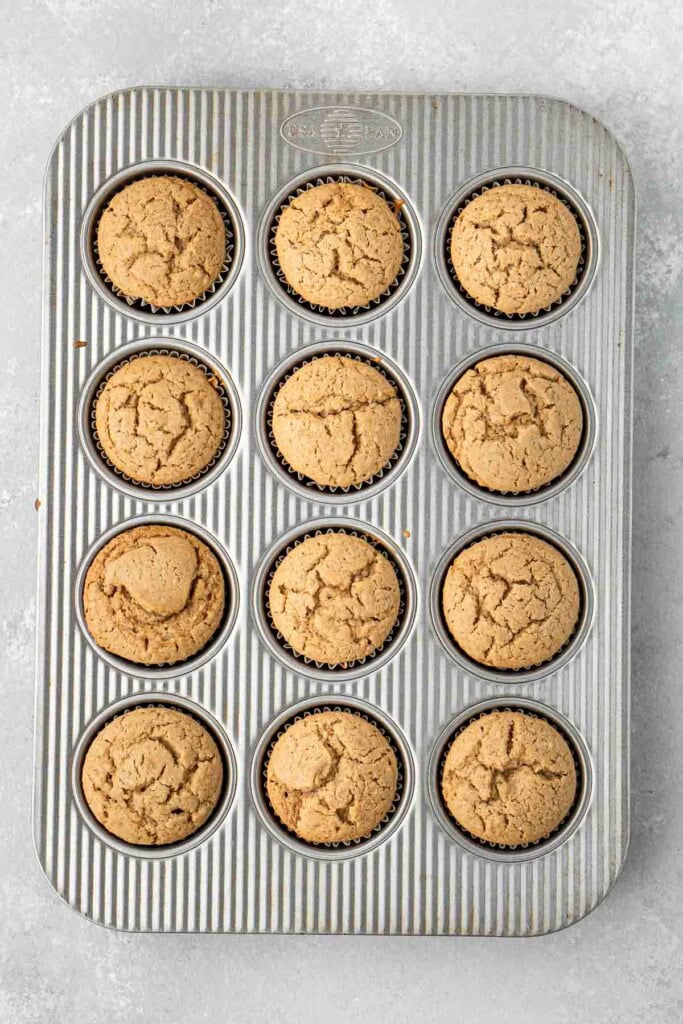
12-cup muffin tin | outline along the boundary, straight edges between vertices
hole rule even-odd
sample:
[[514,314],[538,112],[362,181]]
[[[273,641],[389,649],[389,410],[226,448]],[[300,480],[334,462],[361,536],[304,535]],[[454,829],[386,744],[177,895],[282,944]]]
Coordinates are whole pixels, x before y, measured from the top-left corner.
[[[105,96],[76,117],[56,142],[46,173],[41,479],[34,818],[37,853],[50,883],[71,906],[105,926],[148,931],[277,932],[535,935],[561,928],[587,914],[607,894],[623,862],[628,836],[629,583],[634,194],[627,161],[612,135],[588,114],[554,99],[506,96],[374,94],[139,88]],[[227,580],[226,618],[207,648],[183,664],[145,667],[109,655],[92,643],[83,624],[80,591],[93,554],[116,532],[144,522],[166,522],[193,531],[216,552]],[[110,836],[91,816],[80,789],[80,769],[89,741],[112,716],[150,701],[181,707],[211,730],[223,755],[226,785],[217,809],[202,829],[175,847],[132,847]],[[559,480],[535,492],[501,495],[479,488],[461,472],[442,441],[439,416],[453,381],[478,359],[503,352],[521,352],[553,363],[573,383],[583,406],[585,431],[575,460]],[[456,648],[441,618],[440,583],[455,553],[478,538],[507,529],[528,530],[552,542],[568,557],[580,580],[581,612],[576,632],[554,660],[519,672],[491,672]],[[529,847],[504,848],[482,843],[462,831],[446,810],[438,788],[443,761],[453,737],[470,720],[492,708],[512,708],[544,717],[562,731],[574,752],[579,783],[575,805],[554,835]],[[400,787],[392,810],[373,836],[355,843],[314,847],[289,834],[271,813],[262,782],[273,739],[295,718],[327,708],[344,708],[375,723],[390,740],[400,765]],[[400,620],[379,652],[361,662],[330,668],[295,655],[274,628],[262,596],[279,557],[306,535],[333,528],[367,537],[392,560],[402,584]],[[297,366],[327,351],[372,361],[397,387],[404,411],[400,452],[369,484],[346,491],[320,488],[290,470],[273,447],[268,416],[277,387]],[[122,362],[151,350],[190,359],[216,379],[231,423],[225,445],[205,472],[175,488],[140,487],[107,463],[93,429],[93,401],[106,377]],[[217,203],[229,230],[225,266],[217,285],[196,303],[168,311],[126,301],[101,273],[94,244],[97,220],[109,198],[135,177],[176,173],[198,183]],[[575,213],[582,237],[582,259],[576,281],[560,302],[534,316],[506,317],[475,303],[460,287],[447,256],[452,219],[473,195],[510,180],[552,190]],[[406,254],[398,281],[366,308],[332,313],[299,300],[284,283],[273,252],[273,230],[284,201],[315,183],[331,180],[363,181],[397,205]]]

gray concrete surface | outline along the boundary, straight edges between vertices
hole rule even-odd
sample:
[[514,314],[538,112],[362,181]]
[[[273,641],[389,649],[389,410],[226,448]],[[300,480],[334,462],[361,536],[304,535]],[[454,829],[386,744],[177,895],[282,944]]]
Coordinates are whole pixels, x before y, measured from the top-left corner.
[[[2,694],[0,700],[0,1016],[1,1024],[244,1021],[435,1021],[475,1019],[481,1024],[546,1021],[636,1024],[678,1024],[683,1018],[683,798],[682,574],[683,504],[683,257],[680,215],[683,7],[663,0],[468,2],[439,0],[340,0],[333,4],[277,0],[145,0],[27,0],[0,0],[0,347],[0,523]],[[540,92],[569,99],[600,117],[620,137],[633,163],[639,198],[636,389],[633,662],[633,830],[630,854],[623,874],[606,903],[585,921],[556,936],[529,941],[158,936],[120,935],[95,928],[62,905],[43,880],[34,857],[30,836],[38,411],[37,374],[40,327],[41,179],[49,148],[64,123],[86,103],[113,88],[140,83]]]

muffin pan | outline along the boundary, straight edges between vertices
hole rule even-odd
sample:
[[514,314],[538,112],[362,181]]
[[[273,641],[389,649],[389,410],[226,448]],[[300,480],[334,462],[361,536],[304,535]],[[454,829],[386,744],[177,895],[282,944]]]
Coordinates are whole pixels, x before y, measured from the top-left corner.
[[[34,824],[37,853],[50,883],[71,906],[100,924],[137,931],[534,935],[556,930],[585,916],[608,893],[621,867],[628,839],[630,512],[634,195],[626,158],[612,136],[590,116],[567,104],[538,97],[320,93],[138,88],[104,97],[76,117],[57,141],[46,173],[41,465]],[[185,663],[148,668],[110,656],[92,643],[82,621],[82,579],[95,552],[121,529],[159,521],[194,532],[219,555],[230,598],[223,624],[207,647]],[[121,843],[95,822],[83,799],[79,773],[89,742],[110,717],[149,701],[181,707],[211,729],[223,755],[227,783],[217,809],[203,828],[182,843],[153,849]],[[440,415],[446,395],[465,367],[500,352],[518,352],[553,363],[575,385],[584,409],[584,438],[563,477],[532,493],[495,495],[465,479],[440,438]],[[528,530],[558,546],[578,573],[582,604],[578,627],[566,647],[545,665],[494,673],[459,652],[440,618],[440,584],[456,551],[489,533]],[[574,807],[555,833],[528,848],[495,848],[464,833],[442,805],[439,784],[442,762],[455,732],[494,706],[543,716],[562,731],[574,751],[580,784]],[[348,708],[381,727],[402,765],[397,805],[371,837],[346,845],[314,846],[288,833],[271,812],[263,786],[263,771],[273,739],[296,717],[323,709]],[[292,473],[276,456],[268,430],[268,410],[279,382],[302,363],[327,351],[368,359],[396,383],[406,415],[399,457],[365,486],[329,493]],[[148,350],[188,357],[217,378],[231,417],[224,448],[206,471],[176,488],[149,488],[127,480],[103,459],[92,430],[92,399],[115,366]],[[188,306],[168,311],[128,303],[103,280],[93,245],[98,217],[110,197],[134,178],[152,174],[184,175],[215,197],[232,235],[226,270],[214,291]],[[361,662],[329,669],[294,655],[271,626],[264,594],[269,574],[288,546],[318,530],[358,533],[382,548],[399,572],[403,603],[396,627],[380,651]],[[448,265],[447,240],[457,210],[483,188],[518,180],[551,190],[573,209],[582,233],[583,261],[576,282],[558,304],[533,316],[505,317],[477,305],[460,291]],[[372,306],[332,313],[300,301],[286,286],[273,259],[273,227],[287,199],[317,182],[362,180],[396,205],[403,229],[405,260],[394,286]]]

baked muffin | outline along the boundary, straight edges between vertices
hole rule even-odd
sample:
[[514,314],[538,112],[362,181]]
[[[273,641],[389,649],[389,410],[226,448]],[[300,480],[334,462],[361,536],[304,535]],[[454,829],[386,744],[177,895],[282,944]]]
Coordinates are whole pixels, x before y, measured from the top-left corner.
[[314,661],[333,666],[346,664],[369,656],[383,644],[397,621],[400,601],[399,581],[389,560],[367,541],[341,532],[322,534],[305,539],[286,555],[274,573],[268,595],[268,604],[274,626],[296,652]]
[[390,459],[399,444],[402,413],[401,403],[394,387],[379,371],[365,362],[346,356],[321,356],[299,368],[278,391],[273,407],[272,424],[273,434],[279,451],[293,469],[321,486],[348,488],[372,478]]
[[111,833],[126,842],[141,845],[161,845],[179,841],[194,833],[209,817],[220,796],[223,783],[223,764],[218,748],[208,731],[188,714],[167,707],[147,705],[122,714],[108,723],[93,740],[83,761],[82,784],[86,801],[95,818]]
[[87,571],[84,584],[83,603],[86,625],[95,642],[107,651],[133,662],[150,665],[180,662],[192,656],[205,646],[222,622],[225,599],[225,583],[219,562],[209,547],[192,534],[178,528],[155,524],[132,528],[117,535],[98,552]]
[[104,386],[95,406],[95,426],[100,443],[107,457],[116,467],[133,480],[152,485],[173,485],[189,479],[202,471],[215,456],[223,438],[225,419],[222,399],[204,371],[184,359],[165,355],[145,355],[127,362],[116,371]]
[[333,182],[316,186],[298,195],[282,210],[276,231],[275,240],[278,262],[288,284],[307,302],[331,309],[366,306],[381,295],[395,280],[403,261],[404,248],[398,217],[386,201],[365,185]]
[[559,731],[546,720],[516,711],[493,711],[476,719],[457,735],[447,754],[441,784],[444,801],[451,814],[464,829],[476,837],[487,842],[506,846],[531,843],[547,837],[564,821],[575,800],[577,786],[576,769],[569,745]]
[[477,302],[507,314],[525,314],[538,312],[558,300],[575,280],[581,252],[581,241],[576,219],[564,203],[544,189],[520,184],[511,184],[491,188],[476,196],[457,217],[451,234],[451,258],[454,270],[465,291]]
[[266,769],[267,795],[274,812],[283,824],[305,841],[313,843],[332,843],[345,842],[368,836],[389,811],[395,798],[397,783],[397,761],[390,744],[377,727],[349,711],[328,711],[307,715],[288,727],[274,744]]
[[130,299],[139,299],[158,307],[180,306],[201,297],[220,274],[226,255],[226,235],[224,223],[215,202],[201,188],[185,179],[171,176],[157,176],[136,180],[114,195],[100,219],[97,232],[99,260],[105,273],[116,288]]
[[567,642],[574,631],[578,619],[580,603],[578,580],[567,559],[552,545],[531,534],[510,532],[487,537],[459,553],[449,568],[443,588],[442,601],[445,620],[453,639],[468,656],[480,664],[498,669],[519,669],[532,667],[551,659]]
[[583,427],[582,407],[575,390],[558,370],[543,361],[518,355],[503,355],[483,360],[464,374],[456,383],[444,406],[442,424],[444,438],[450,451],[465,474],[482,487],[501,492],[516,492],[532,490],[549,483],[563,473],[573,460],[581,439]]

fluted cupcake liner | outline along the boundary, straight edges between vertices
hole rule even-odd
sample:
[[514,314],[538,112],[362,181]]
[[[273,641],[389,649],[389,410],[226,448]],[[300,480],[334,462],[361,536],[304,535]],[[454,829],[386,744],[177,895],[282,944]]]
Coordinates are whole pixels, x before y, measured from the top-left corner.
[[[314,313],[328,316],[332,319],[351,318],[355,315],[369,311],[390,299],[400,285],[406,273],[412,254],[412,245],[410,232],[402,212],[403,203],[390,196],[380,187],[367,179],[345,175],[327,175],[306,182],[293,191],[279,207],[268,229],[268,252],[271,265],[277,279],[283,290],[302,307]],[[362,185],[370,189],[386,202],[388,206],[393,207],[399,222],[404,251],[401,265],[395,279],[382,294],[366,305],[334,309],[309,302],[302,297],[288,282],[278,260],[275,238],[280,218],[285,208],[296,198],[303,193],[321,185],[338,183]]]
[[[507,176],[499,179],[494,178],[486,184],[470,192],[451,215],[444,239],[446,265],[451,279],[458,291],[465,301],[494,319],[509,322],[523,322],[536,319],[562,306],[572,295],[579,285],[587,267],[587,246],[586,227],[576,208],[565,195],[534,177]],[[575,278],[566,291],[552,303],[533,313],[518,313],[508,314],[479,302],[465,290],[459,279],[451,258],[451,239],[453,230],[458,217],[472,201],[491,189],[512,184],[525,185],[537,188],[548,193],[559,200],[570,211],[576,222],[580,236],[581,249]]]
[[[401,755],[392,735],[378,720],[354,707],[339,704],[321,703],[321,705],[296,714],[281,726],[271,739],[263,758],[260,775],[263,798],[273,818],[285,833],[313,849],[326,849],[331,850],[357,848],[381,833],[391,821],[398,809],[403,797],[405,772]],[[318,843],[304,839],[283,823],[271,805],[267,791],[267,769],[275,744],[293,724],[303,719],[324,712],[351,713],[373,725],[388,742],[396,758],[397,768],[397,780],[394,798],[391,806],[379,823],[367,834],[356,839],[333,843]]]
[[[443,748],[439,759],[438,770],[437,788],[440,800],[448,820],[456,827],[461,834],[483,848],[505,852],[514,853],[521,850],[534,849],[541,847],[559,833],[573,817],[581,799],[583,784],[583,772],[580,760],[573,740],[555,721],[539,712],[517,706],[512,702],[508,704],[502,701],[500,706],[476,713],[461,724],[454,732]],[[563,819],[546,835],[530,843],[510,844],[495,843],[482,839],[463,827],[456,817],[450,811],[443,796],[443,778],[447,757],[456,738],[475,721],[485,718],[496,711],[509,711],[522,714],[545,721],[560,733],[570,749],[576,772],[576,787],[573,802]]]
[[[319,670],[324,670],[333,676],[336,670],[345,672],[367,665],[370,672],[373,661],[388,648],[400,631],[406,614],[406,582],[399,564],[391,555],[384,545],[371,536],[359,530],[346,529],[340,526],[303,533],[277,555],[265,577],[261,598],[268,627],[280,647],[303,665],[312,666]],[[385,557],[395,572],[399,587],[399,607],[395,623],[382,644],[364,658],[332,665],[326,662],[318,662],[299,653],[290,645],[276,627],[272,618],[268,597],[272,580],[277,569],[288,554],[306,540],[313,537],[339,533],[358,538],[367,542]]]
[[[162,315],[185,312],[194,309],[211,297],[224,282],[230,272],[234,257],[235,243],[235,229],[229,212],[216,194],[195,178],[175,171],[171,174],[152,172],[132,178],[122,184],[120,188],[110,195],[98,213],[93,227],[92,246],[96,268],[102,280],[113,294],[131,308]],[[221,217],[225,229],[226,247],[224,261],[219,273],[209,287],[199,296],[192,301],[172,306],[157,306],[141,298],[132,298],[116,286],[106,272],[100,260],[97,238],[100,219],[114,197],[135,181],[158,177],[180,178],[200,189],[213,201]]]
[[[267,439],[280,467],[288,474],[311,490],[321,494],[358,494],[384,478],[396,465],[404,452],[408,436],[408,420],[406,400],[400,385],[392,375],[386,371],[378,360],[363,356],[355,352],[331,347],[330,350],[302,360],[292,367],[276,382],[268,401],[266,411],[266,421]],[[272,423],[274,404],[279,392],[284,385],[299,369],[325,356],[336,356],[350,358],[367,365],[381,373],[394,388],[401,405],[401,424],[398,445],[385,465],[369,478],[359,483],[347,487],[322,485],[292,468],[280,451],[273,433]]]
[[[108,370],[99,383],[91,402],[88,419],[89,428],[98,454],[109,470],[126,483],[147,492],[171,492],[196,482],[206,476],[217,463],[228,446],[232,428],[232,409],[228,394],[222,382],[211,368],[195,357],[176,349],[152,347],[122,360]],[[176,483],[168,484],[151,484],[136,480],[128,476],[111,461],[101,443],[96,427],[96,405],[105,387],[116,372],[124,366],[144,357],[160,355],[173,357],[185,361],[203,371],[209,382],[220,397],[224,412],[224,429],[222,437],[211,460],[197,473]]]

